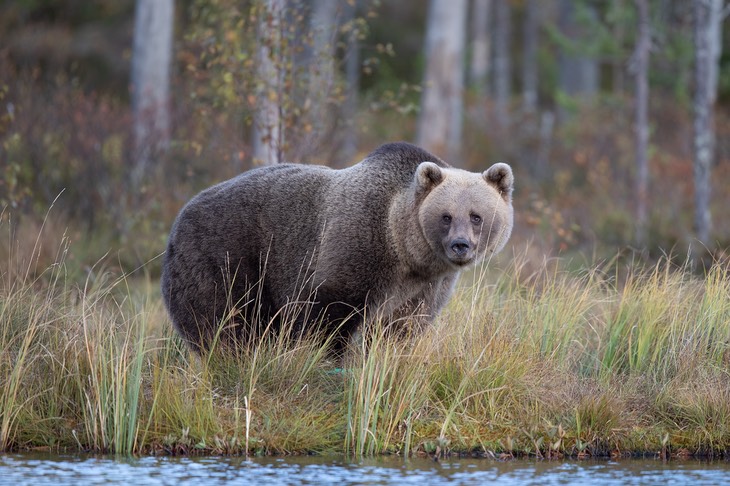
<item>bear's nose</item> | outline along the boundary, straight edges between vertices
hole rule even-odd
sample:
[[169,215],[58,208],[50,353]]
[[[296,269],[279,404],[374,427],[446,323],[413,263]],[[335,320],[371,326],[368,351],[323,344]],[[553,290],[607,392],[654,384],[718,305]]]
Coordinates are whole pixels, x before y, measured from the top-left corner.
[[458,256],[463,256],[467,253],[470,248],[469,242],[465,239],[461,238],[452,241],[451,246],[451,250]]

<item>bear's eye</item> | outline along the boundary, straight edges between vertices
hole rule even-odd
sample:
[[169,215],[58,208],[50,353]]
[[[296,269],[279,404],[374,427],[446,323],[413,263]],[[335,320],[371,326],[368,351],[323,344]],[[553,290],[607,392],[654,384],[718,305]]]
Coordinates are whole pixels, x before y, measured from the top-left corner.
[[471,222],[476,225],[480,225],[482,223],[482,219],[481,216],[474,214],[472,214],[471,217]]
[[450,224],[452,220],[452,218],[450,215],[446,214],[442,216],[442,220],[444,224]]

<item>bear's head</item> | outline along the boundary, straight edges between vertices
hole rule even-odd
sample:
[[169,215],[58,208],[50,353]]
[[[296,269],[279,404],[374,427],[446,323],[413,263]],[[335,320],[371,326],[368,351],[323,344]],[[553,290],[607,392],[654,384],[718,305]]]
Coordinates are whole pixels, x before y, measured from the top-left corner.
[[431,250],[450,266],[460,268],[479,261],[489,253],[495,253],[502,249],[511,235],[513,224],[512,194],[514,178],[510,166],[499,162],[480,174],[457,169],[440,167],[432,162],[422,162],[418,167],[415,175],[416,197],[420,227]]

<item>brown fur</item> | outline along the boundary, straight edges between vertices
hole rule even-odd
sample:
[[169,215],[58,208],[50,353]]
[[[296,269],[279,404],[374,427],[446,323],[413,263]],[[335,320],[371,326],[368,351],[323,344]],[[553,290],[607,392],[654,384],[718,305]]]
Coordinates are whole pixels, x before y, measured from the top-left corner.
[[323,322],[329,333],[337,334],[340,346],[361,323],[363,314],[381,314],[391,321],[418,312],[426,322],[432,320],[449,298],[460,270],[501,249],[511,234],[513,173],[507,164],[496,164],[481,174],[454,169],[424,150],[404,142],[383,145],[355,166],[337,171],[326,167],[285,164],[255,169],[201,192],[182,209],[173,225],[163,266],[162,294],[174,325],[195,350],[208,349],[222,321],[232,324],[222,336],[224,341],[257,339],[270,323],[275,331],[286,313],[296,308],[299,312],[292,317],[297,332],[307,331],[316,322]]

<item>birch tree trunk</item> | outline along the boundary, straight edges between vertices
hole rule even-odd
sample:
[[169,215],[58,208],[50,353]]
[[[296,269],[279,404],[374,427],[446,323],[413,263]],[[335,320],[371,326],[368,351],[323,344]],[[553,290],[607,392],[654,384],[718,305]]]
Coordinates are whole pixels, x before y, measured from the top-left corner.
[[346,17],[343,21],[350,24],[350,29],[347,33],[345,62],[346,92],[342,112],[346,125],[342,148],[342,161],[349,162],[356,156],[358,143],[357,122],[361,68],[360,53],[360,30],[356,21],[358,1],[354,1],[351,5],[347,6],[345,11]]
[[482,96],[488,93],[488,78],[490,62],[490,21],[492,4],[492,0],[473,0],[472,21],[471,29],[472,37],[472,45],[469,75],[469,84],[478,94]]
[[335,45],[338,22],[338,14],[339,2],[330,0],[313,0],[312,5],[312,12],[310,22],[310,30],[312,38],[312,57],[309,71],[310,73],[308,97],[309,112],[307,117],[312,127],[311,135],[307,141],[307,145],[316,146],[324,139],[327,126],[326,120],[333,118],[328,111],[328,101],[333,93],[335,81]]
[[281,162],[283,157],[283,116],[281,112],[284,93],[283,88],[284,77],[282,72],[285,68],[282,50],[282,23],[284,12],[285,0],[266,0],[263,4],[264,10],[260,18],[257,32],[258,52],[257,77],[259,85],[256,102],[256,106],[253,125],[253,158],[255,163],[264,164],[275,164]]
[[510,120],[509,106],[511,95],[511,62],[510,53],[511,31],[511,14],[509,2],[505,0],[498,0],[495,5],[495,15],[494,38],[495,49],[494,56],[495,109],[499,125],[503,127],[509,126]]
[[694,109],[694,172],[695,206],[695,227],[696,237],[701,247],[696,249],[697,254],[710,245],[710,236],[712,225],[710,206],[711,181],[710,177],[711,165],[715,155],[715,131],[713,110],[717,95],[718,65],[721,52],[721,28],[723,17],[723,0],[695,0],[693,4],[694,8],[695,78]]
[[649,88],[648,84],[649,64],[649,58],[651,43],[651,38],[648,0],[636,0],[636,5],[638,12],[638,36],[635,53],[636,71],[635,116],[636,151],[636,187],[635,191],[636,205],[636,240],[640,247],[646,244],[647,232],[648,198],[648,184],[649,180],[648,161],[648,149],[649,137],[648,114]]
[[131,93],[134,122],[134,137],[135,157],[131,180],[135,185],[143,178],[152,159],[158,154],[168,148],[170,135],[169,94],[174,16],[174,0],[136,0],[131,73]]
[[465,29],[467,0],[431,0],[429,11],[426,38],[426,64],[420,113],[417,132],[417,143],[427,149],[450,158],[459,157],[462,135],[464,67],[463,53],[465,41]]

